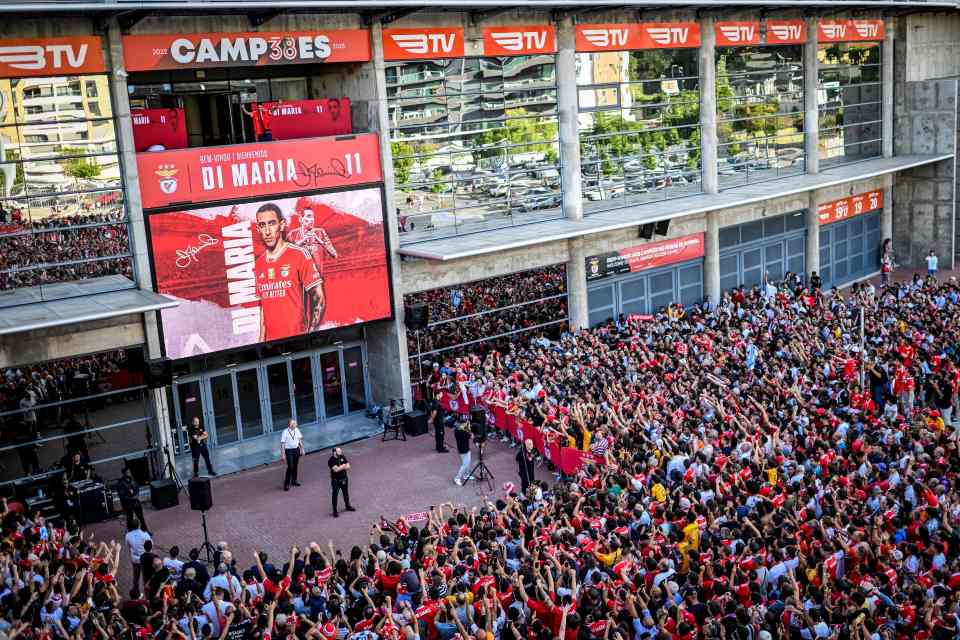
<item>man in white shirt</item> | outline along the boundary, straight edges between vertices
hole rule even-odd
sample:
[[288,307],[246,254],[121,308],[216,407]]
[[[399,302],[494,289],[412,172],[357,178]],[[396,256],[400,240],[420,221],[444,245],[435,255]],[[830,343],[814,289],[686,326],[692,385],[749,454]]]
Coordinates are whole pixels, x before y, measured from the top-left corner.
[[936,277],[938,269],[938,258],[933,250],[930,251],[925,259],[927,264],[928,276]]
[[288,423],[288,427],[282,432],[280,445],[281,447],[280,455],[286,466],[284,482],[284,491],[288,491],[290,486],[301,486],[297,479],[299,460],[304,451],[302,434],[299,429],[295,420],[291,419]]
[[151,535],[141,529],[141,524],[135,516],[131,522],[131,527],[126,535],[125,539],[130,556],[133,568],[133,582],[134,586],[139,586],[140,582],[141,568],[141,556],[144,552],[144,543],[149,540],[152,541]]
[[217,575],[214,576],[207,585],[204,591],[204,598],[209,600],[217,589],[221,590],[226,598],[230,601],[238,599],[242,596],[242,586],[238,578],[229,573],[228,566],[224,563],[220,563],[217,568]]

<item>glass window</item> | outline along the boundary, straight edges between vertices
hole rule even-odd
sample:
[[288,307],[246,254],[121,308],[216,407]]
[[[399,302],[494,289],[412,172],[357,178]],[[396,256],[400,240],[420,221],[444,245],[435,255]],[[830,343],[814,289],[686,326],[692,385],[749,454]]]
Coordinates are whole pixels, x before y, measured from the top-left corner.
[[[538,332],[555,337],[566,326],[567,316],[566,278],[565,265],[558,265],[447,287],[407,295],[404,299],[405,308],[425,303],[429,310],[429,324],[424,330],[407,330],[408,352],[412,361],[427,359],[431,361],[451,360],[463,354],[482,353],[516,339],[521,335],[535,336]],[[419,366],[411,369],[411,375],[417,378]]]
[[520,219],[561,217],[555,56],[538,55],[507,58],[473,58],[389,63],[386,71],[391,145],[402,241],[444,236],[511,224]]
[[718,170],[721,189],[802,172],[804,165],[804,115],[802,45],[718,48],[716,53],[718,158]]
[[701,189],[699,110],[700,96],[696,49],[582,53],[577,54],[578,80],[578,125],[583,174],[582,187],[587,213],[699,193]]
[[143,378],[143,354],[140,348],[100,353],[8,368],[1,371],[7,383],[0,392],[0,483],[46,473],[59,477],[59,469],[74,453],[90,464],[94,475],[111,479],[119,475],[124,456],[152,450],[149,415]]
[[818,48],[818,118],[821,164],[827,166],[842,164],[880,155],[882,140],[881,125],[882,111],[881,58],[881,43],[876,42],[820,44]]

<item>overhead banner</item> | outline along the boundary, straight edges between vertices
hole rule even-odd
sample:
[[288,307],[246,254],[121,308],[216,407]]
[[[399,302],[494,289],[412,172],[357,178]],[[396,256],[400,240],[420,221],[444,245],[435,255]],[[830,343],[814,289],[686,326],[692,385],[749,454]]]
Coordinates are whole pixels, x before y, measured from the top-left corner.
[[668,240],[647,243],[586,258],[586,280],[595,280],[618,274],[635,272],[704,257],[704,233],[699,233]]
[[378,139],[373,133],[353,136],[314,138],[138,154],[137,159],[143,208],[147,209],[183,204],[208,202],[282,193],[336,188],[382,181]]
[[769,45],[788,44],[803,44],[806,40],[806,25],[804,20],[768,20],[762,25],[760,21],[739,21],[717,22],[715,26],[716,42],[717,46],[744,46],[765,44]]
[[106,68],[103,55],[101,39],[96,36],[77,36],[28,39],[0,40],[0,77],[9,78],[50,76],[57,75],[73,75],[105,72]]
[[822,20],[818,22],[818,42],[824,43],[837,42],[866,41],[876,41],[883,40],[885,33],[885,27],[883,19],[849,19],[845,20]]
[[766,38],[767,44],[801,44],[805,42],[807,38],[806,22],[803,20],[771,20],[765,21],[766,29]]
[[201,68],[347,62],[365,62],[371,59],[369,31],[361,29],[331,30],[143,35],[122,36],[122,43],[126,71],[145,71]]
[[267,198],[253,202],[149,215],[148,221],[157,292],[176,298],[180,306],[160,311],[166,357],[177,359],[391,317],[391,305],[380,187],[344,192],[285,198]]
[[577,25],[575,32],[576,50],[581,52],[673,48],[691,48],[700,46],[700,31],[699,24],[695,22],[678,22],[676,23],[629,23],[587,24]]
[[507,25],[509,26],[489,27],[483,29],[484,56],[511,56],[541,54],[552,54],[556,52],[556,39],[555,30],[552,25]]
[[851,218],[872,211],[881,209],[883,205],[883,190],[874,190],[872,191],[825,203],[818,206],[818,217],[820,225],[825,225]]
[[154,109],[135,109],[131,111],[135,150],[141,152],[162,147],[162,150],[182,149],[188,147],[188,137],[184,112],[183,108],[158,108]]
[[760,21],[729,21],[715,23],[716,46],[733,46],[756,45],[760,43]]
[[352,123],[349,97],[312,100],[299,100],[270,103],[270,128],[273,140],[283,140],[347,134],[352,133]]
[[425,28],[409,28],[383,29],[383,44],[385,60],[433,59],[438,58],[458,58],[464,56],[464,32],[462,28],[456,27],[443,27]]

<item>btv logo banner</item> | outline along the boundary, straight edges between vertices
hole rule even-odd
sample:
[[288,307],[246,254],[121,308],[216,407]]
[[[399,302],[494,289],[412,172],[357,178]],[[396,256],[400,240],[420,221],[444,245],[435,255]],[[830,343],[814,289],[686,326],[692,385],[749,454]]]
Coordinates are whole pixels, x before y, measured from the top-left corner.
[[678,22],[676,23],[636,23],[590,24],[577,25],[575,35],[577,52],[675,48],[691,48],[700,46],[700,35],[699,24],[694,22]]
[[556,40],[554,27],[550,25],[509,25],[511,26],[489,27],[483,29],[484,54],[490,56],[510,56],[536,54],[552,54],[556,52]]
[[885,26],[882,19],[852,19],[850,20],[823,20],[818,23],[818,42],[825,42],[876,41],[883,40],[885,33]]
[[755,45],[760,43],[760,22],[739,22],[719,22],[715,24],[716,42],[717,46],[726,46]]
[[418,28],[384,29],[383,35],[384,59],[389,60],[423,59],[444,58],[456,58],[464,56],[464,43],[463,28]]
[[101,73],[105,71],[105,66],[100,37],[80,37],[51,38],[22,40],[0,40],[0,77],[29,77],[78,74],[85,73]]
[[[763,39],[763,32],[760,21],[729,21],[716,23],[715,27],[716,41],[717,46],[744,46],[761,44]],[[765,22],[766,30],[766,44],[803,44],[806,39],[806,29],[804,20],[769,20]]]

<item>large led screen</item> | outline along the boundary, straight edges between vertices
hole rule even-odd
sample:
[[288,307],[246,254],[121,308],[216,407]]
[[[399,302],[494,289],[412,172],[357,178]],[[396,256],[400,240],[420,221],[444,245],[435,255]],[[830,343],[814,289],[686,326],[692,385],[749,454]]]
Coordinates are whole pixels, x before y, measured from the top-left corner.
[[266,198],[251,202],[153,214],[148,217],[157,290],[180,301],[178,307],[161,311],[163,338],[167,357],[176,359],[390,317],[391,313],[390,293],[380,188],[367,188],[350,191],[281,198]]

